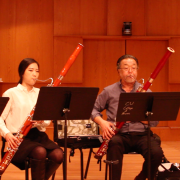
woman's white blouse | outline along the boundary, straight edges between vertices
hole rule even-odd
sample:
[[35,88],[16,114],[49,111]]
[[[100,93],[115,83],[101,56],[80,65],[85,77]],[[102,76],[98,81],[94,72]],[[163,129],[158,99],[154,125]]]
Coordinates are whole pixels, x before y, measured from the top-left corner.
[[[19,83],[16,87],[8,89],[6,92],[4,92],[2,96],[4,97],[8,97],[10,98],[0,118],[0,132],[1,136],[5,137],[6,134],[10,132],[15,133],[20,129],[27,118],[27,117],[35,105],[38,97],[39,92],[39,88],[34,88],[30,91],[28,92],[26,88],[20,84]],[[45,127],[49,125],[51,121],[47,121],[47,120],[43,122],[45,123],[39,124],[36,126],[39,130],[40,131],[45,131],[46,129]]]

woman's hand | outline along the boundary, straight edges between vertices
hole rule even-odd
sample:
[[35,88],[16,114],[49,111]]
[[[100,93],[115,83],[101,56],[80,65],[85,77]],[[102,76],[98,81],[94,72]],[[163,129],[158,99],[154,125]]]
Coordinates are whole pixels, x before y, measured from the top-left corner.
[[10,132],[6,134],[5,138],[8,144],[8,147],[12,149],[14,149],[18,147],[18,143],[20,143],[20,141]]
[[114,124],[105,120],[103,120],[102,122],[101,120],[100,126],[102,130],[103,134],[103,139],[108,139],[108,140],[112,138],[113,134],[114,136],[115,134],[113,130]]

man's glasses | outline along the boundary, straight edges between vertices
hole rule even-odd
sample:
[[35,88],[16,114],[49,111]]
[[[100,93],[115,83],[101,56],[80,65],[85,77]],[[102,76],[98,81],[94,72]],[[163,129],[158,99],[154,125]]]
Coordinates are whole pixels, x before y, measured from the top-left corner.
[[136,67],[128,67],[124,68],[118,68],[121,69],[127,72],[131,70],[132,71],[137,71],[139,69]]

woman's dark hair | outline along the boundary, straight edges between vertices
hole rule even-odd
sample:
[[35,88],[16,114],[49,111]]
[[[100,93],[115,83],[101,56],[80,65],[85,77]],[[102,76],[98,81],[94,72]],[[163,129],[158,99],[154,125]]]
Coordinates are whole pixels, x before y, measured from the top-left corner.
[[126,54],[126,55],[121,56],[118,60],[116,66],[117,64],[117,69],[120,69],[120,65],[121,61],[125,59],[130,58],[135,60],[137,64],[137,66],[139,66],[138,59],[135,57],[131,55]]
[[39,63],[35,60],[31,58],[26,58],[22,60],[19,65],[18,70],[19,75],[20,79],[18,82],[18,83],[22,84],[23,76],[24,73],[27,68],[30,64],[35,63],[38,65],[38,69],[39,67]]

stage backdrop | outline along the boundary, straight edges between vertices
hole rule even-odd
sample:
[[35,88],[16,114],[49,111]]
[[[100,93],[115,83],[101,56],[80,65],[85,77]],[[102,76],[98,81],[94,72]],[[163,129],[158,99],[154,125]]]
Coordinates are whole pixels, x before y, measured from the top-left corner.
[[[50,77],[56,78],[69,57],[76,47],[78,43],[82,43],[84,47],[72,67],[63,80],[62,86],[99,87],[101,92],[104,87],[113,83],[119,80],[116,68],[116,62],[118,58],[124,54],[132,54],[138,58],[140,65],[138,79],[144,78],[145,83],[158,63],[165,53],[168,46],[174,48],[176,53],[170,56],[169,60],[156,79],[150,89],[155,92],[176,91],[180,91],[180,53],[179,49],[180,43],[180,29],[179,24],[180,14],[178,10],[180,9],[180,1],[174,0],[97,0],[72,0],[74,1],[60,0],[0,0],[0,77],[4,81],[0,83],[0,92],[1,94],[7,89],[16,85],[18,78],[17,68],[20,61],[24,58],[28,57],[36,59],[40,64],[40,79],[46,79]],[[160,122],[158,126],[152,130],[158,133],[163,140],[180,140],[180,117],[179,115],[176,122]],[[122,36],[122,28],[123,22],[132,22],[132,36]],[[53,128],[52,125],[48,128],[48,134],[52,137]],[[39,87],[43,84],[36,84]]]

